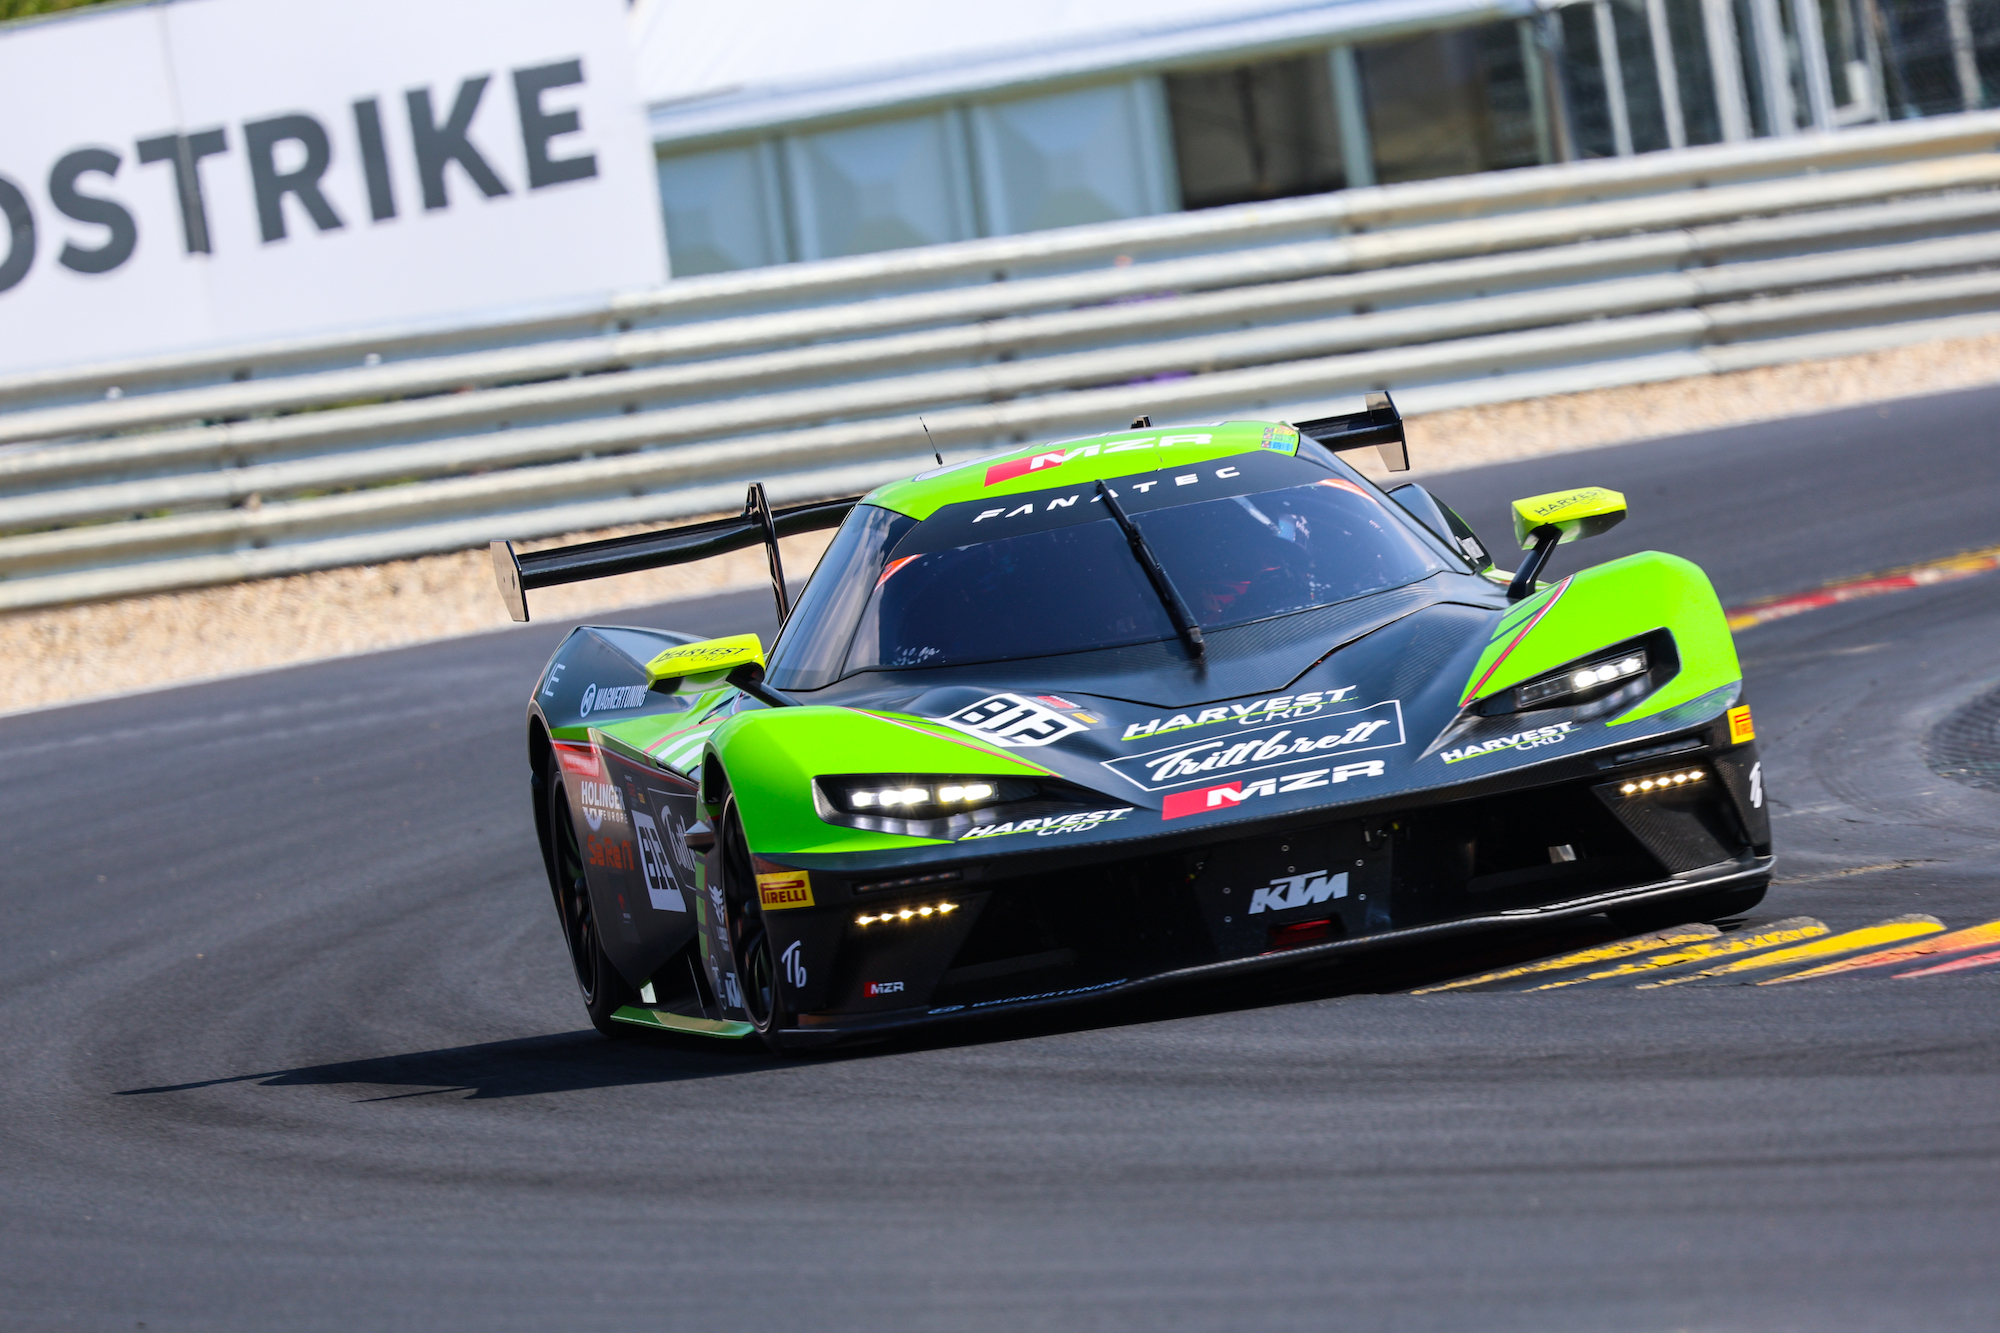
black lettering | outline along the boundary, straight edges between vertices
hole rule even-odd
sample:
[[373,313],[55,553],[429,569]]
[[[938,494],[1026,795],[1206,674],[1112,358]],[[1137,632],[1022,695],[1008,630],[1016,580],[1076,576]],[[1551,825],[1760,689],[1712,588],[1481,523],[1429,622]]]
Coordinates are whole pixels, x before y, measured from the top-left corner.
[[[244,133],[263,242],[267,243],[287,238],[287,230],[282,206],[284,194],[295,194],[320,232],[344,226],[318,185],[331,160],[330,144],[324,127],[310,115],[295,113],[244,124]],[[305,160],[296,170],[280,173],[275,164],[275,144],[287,140],[299,142],[305,150]]]
[[580,58],[512,72],[531,190],[598,175],[594,153],[556,160],[549,156],[549,140],[560,135],[574,133],[581,129],[579,113],[574,109],[550,112],[541,107],[541,94],[551,89],[583,84]]
[[67,241],[57,258],[64,266],[81,273],[93,274],[111,271],[129,259],[136,245],[137,227],[129,210],[113,200],[81,193],[76,187],[77,177],[93,171],[114,178],[123,160],[114,152],[101,148],[76,149],[60,158],[51,171],[49,186],[51,200],[61,213],[77,221],[106,227],[108,235],[103,245],[89,250]]
[[372,219],[377,222],[394,218],[397,212],[377,100],[371,97],[355,101],[352,107],[363,160],[364,172]]
[[4,292],[19,284],[30,270],[36,249],[36,230],[32,211],[26,196],[14,182],[5,177],[0,177],[0,217],[4,217],[10,239],[5,261],[0,263],[0,292]]
[[432,211],[449,206],[443,177],[446,166],[455,159],[487,198],[510,193],[494,171],[469,140],[468,129],[490,76],[481,75],[462,82],[447,122],[440,127],[434,118],[429,88],[411,89],[406,95],[425,208]]
[[186,254],[212,253],[212,244],[205,207],[205,198],[199,175],[199,163],[202,158],[226,152],[227,144],[225,129],[219,127],[187,135],[166,135],[139,141],[135,145],[141,164],[168,161],[172,163],[180,206]]

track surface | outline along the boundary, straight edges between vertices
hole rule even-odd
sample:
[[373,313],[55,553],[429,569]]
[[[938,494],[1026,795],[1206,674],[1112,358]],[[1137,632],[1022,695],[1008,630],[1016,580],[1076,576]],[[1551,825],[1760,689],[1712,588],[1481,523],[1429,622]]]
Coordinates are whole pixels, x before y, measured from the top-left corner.
[[[1171,1015],[1094,1007],[1031,1027],[993,1025],[832,1059],[776,1064],[743,1049],[659,1040],[607,1043],[583,1027],[529,828],[519,718],[528,685],[562,626],[515,631],[0,721],[0,1326],[10,1329],[795,1328],[1991,1329],[2000,1306],[2000,974],[1729,988],[1407,996],[1394,976],[1333,973],[1285,993],[1229,991],[1181,997]],[[1778,823],[1781,881],[1754,920],[1809,913],[1837,930],[1913,910],[1962,926],[2000,915],[2000,796],[1935,778],[1917,757],[1923,727],[2000,679],[2000,575],[1801,615],[1742,640]],[[1635,516],[1583,557],[1658,546],[1702,561],[1731,603],[1996,541],[2000,392],[1980,391],[1454,474],[1435,487],[1497,542],[1507,497],[1588,483],[1627,490]],[[749,596],[624,617],[719,633],[769,613]],[[105,686],[145,664],[107,660]]]

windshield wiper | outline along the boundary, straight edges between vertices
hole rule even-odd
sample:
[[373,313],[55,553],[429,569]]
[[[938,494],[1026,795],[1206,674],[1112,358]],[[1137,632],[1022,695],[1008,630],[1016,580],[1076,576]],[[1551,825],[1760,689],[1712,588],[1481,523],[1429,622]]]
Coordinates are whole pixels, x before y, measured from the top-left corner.
[[1108,512],[1123,532],[1134,555],[1154,588],[1159,599],[1193,657],[1200,660],[1205,658],[1205,644],[1201,631],[1164,569],[1138,529],[1124,511],[1105,482],[1100,479],[1096,484],[1098,493]]

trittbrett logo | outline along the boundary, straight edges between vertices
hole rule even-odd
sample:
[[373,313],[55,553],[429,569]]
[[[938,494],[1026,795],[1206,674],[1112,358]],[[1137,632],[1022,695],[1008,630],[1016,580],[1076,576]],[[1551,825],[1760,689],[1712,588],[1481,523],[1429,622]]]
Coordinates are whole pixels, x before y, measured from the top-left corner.
[[1441,751],[1443,763],[1450,764],[1508,750],[1527,750],[1560,743],[1575,729],[1572,723],[1562,722],[1459,748]]
[[1252,728],[1183,745],[1102,762],[1105,766],[1142,789],[1149,791],[1185,786],[1211,776],[1251,772],[1288,765],[1310,758],[1326,758],[1402,745],[1404,737],[1399,701],[1391,700],[1364,708],[1330,714],[1305,722]]

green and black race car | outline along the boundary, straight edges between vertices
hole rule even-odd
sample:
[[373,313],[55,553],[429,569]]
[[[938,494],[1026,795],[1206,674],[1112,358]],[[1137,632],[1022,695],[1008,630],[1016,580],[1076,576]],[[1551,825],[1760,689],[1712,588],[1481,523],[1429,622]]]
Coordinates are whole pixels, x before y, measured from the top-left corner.
[[[1539,583],[1553,548],[1622,520],[1623,497],[1592,487],[1516,503],[1522,568],[1501,574],[1459,516],[1414,483],[1384,491],[1337,455],[1366,445],[1406,468],[1401,419],[1380,393],[1364,412],[1296,425],[1250,421],[1128,430],[941,466],[851,500],[772,509],[756,485],[742,517],[518,556],[495,542],[496,573],[517,620],[528,589],[768,545],[783,628],[767,653],[754,634],[701,642],[657,628],[584,626],[564,639],[535,688],[527,721],[535,816],[554,898],[591,1021],[606,1033],[653,1027],[802,1047],[941,1019],[1064,1002],[1468,930],[1606,912],[1622,922],[1738,915],[1762,898],[1773,864],[1762,774],[1732,638],[1709,580],[1688,560],[1649,551]],[[787,606],[777,538],[839,526],[796,606]]]

